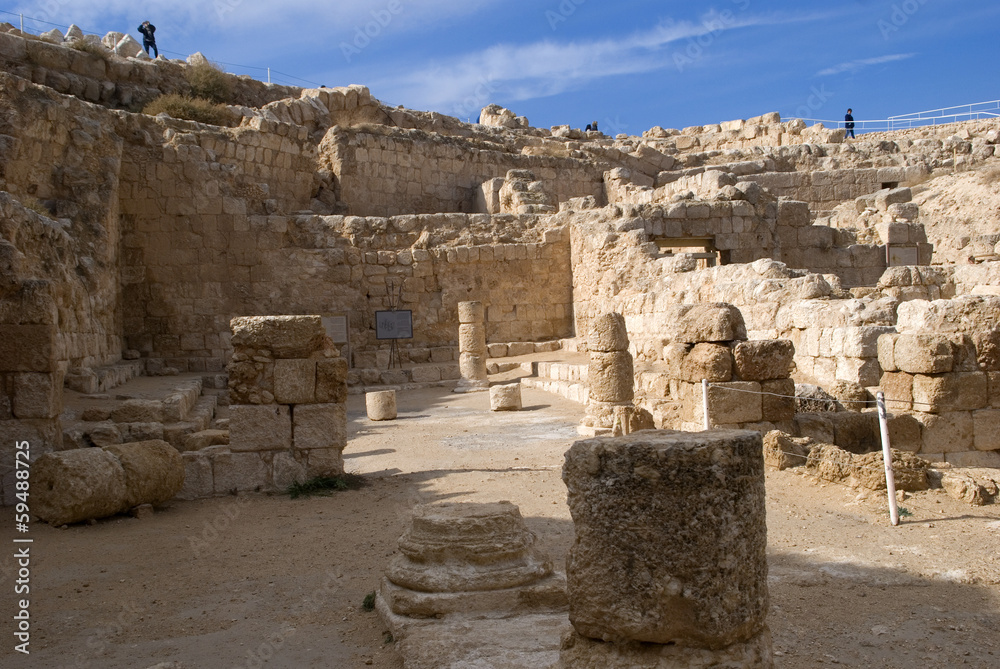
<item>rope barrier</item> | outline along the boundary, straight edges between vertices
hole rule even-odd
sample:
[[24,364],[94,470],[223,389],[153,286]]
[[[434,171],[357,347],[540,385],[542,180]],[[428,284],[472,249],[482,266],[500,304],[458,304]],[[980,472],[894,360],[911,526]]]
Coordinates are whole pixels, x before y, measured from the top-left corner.
[[[859,404],[867,406],[873,406],[876,400],[842,400],[834,398],[827,399],[821,398],[812,398],[797,396],[791,396],[782,394],[760,391],[756,391],[732,387],[710,382],[709,386],[714,387],[733,392],[761,395],[765,395],[787,399],[806,400],[821,402],[834,402],[842,404]],[[930,408],[935,405],[916,401],[898,400],[886,398],[885,401],[900,404]]]

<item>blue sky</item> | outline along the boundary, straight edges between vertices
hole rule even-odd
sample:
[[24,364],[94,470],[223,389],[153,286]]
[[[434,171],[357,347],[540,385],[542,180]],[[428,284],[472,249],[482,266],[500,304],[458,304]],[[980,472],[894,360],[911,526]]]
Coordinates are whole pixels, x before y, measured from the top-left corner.
[[[843,0],[835,4],[786,0],[719,0],[704,2],[621,0],[339,0],[335,2],[239,0],[44,0],[1,6],[1,10],[65,26],[74,22],[89,32],[126,31],[138,37],[135,28],[145,18],[155,24],[160,51],[175,58],[199,51],[231,71],[264,79],[270,66],[273,81],[303,85],[367,84],[375,96],[388,104],[476,119],[480,108],[492,102],[507,106],[540,127],[567,123],[579,128],[596,119],[604,132],[637,134],[655,125],[680,128],[780,111],[782,115],[839,120],[849,106],[861,120],[1000,98],[999,4],[994,0]],[[38,33],[52,26],[26,18],[26,28]]]

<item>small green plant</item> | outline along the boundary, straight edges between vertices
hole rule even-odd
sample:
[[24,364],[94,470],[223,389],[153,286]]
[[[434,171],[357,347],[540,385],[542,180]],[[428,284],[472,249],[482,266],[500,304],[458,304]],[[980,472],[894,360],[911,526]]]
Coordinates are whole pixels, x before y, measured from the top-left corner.
[[205,99],[215,103],[224,104],[232,103],[233,97],[233,84],[231,76],[215,65],[206,61],[188,66],[185,71],[185,76],[191,87],[191,92],[193,97]]
[[913,513],[906,508],[904,507],[900,507],[899,506],[898,511],[900,517],[908,517],[913,516]]
[[109,51],[101,46],[94,43],[78,39],[70,43],[70,48],[101,58],[103,60],[108,60],[110,53]]
[[372,592],[368,593],[363,600],[362,605],[363,610],[369,612],[373,611],[375,607],[376,594],[373,590]]
[[384,644],[390,644],[394,642],[394,637],[392,633],[386,630],[383,634]]
[[297,481],[288,486],[286,492],[293,499],[315,495],[320,496],[327,496],[337,491],[358,489],[364,486],[365,480],[362,476],[347,473],[333,477],[325,476],[319,476],[302,483]]
[[155,99],[143,108],[143,113],[154,116],[161,113],[165,113],[173,118],[189,120],[219,126],[229,126],[235,118],[225,105],[213,103],[207,100],[174,94],[166,94]]

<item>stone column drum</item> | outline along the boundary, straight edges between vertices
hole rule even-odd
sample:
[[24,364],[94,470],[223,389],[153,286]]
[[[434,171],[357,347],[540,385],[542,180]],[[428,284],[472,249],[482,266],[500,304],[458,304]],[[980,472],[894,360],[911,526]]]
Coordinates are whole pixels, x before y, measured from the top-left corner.
[[629,342],[624,319],[621,314],[612,312],[598,316],[592,323],[588,338],[588,347],[590,358],[588,373],[589,397],[586,422],[593,427],[610,428],[613,424],[614,406],[631,406],[634,398],[634,380],[633,359],[628,350]]
[[736,430],[694,433],[664,431],[636,433],[625,437],[602,437],[576,442],[566,454],[563,475],[577,538],[566,560],[571,619],[575,632],[564,641],[561,659],[563,667],[590,667],[600,657],[602,667],[693,666],[772,667],[770,636],[765,619],[768,605],[763,454],[760,433]]
[[486,390],[489,386],[486,368],[487,352],[483,303],[476,301],[458,302],[459,336],[459,345],[460,355],[459,362],[461,378],[454,392],[473,392]]

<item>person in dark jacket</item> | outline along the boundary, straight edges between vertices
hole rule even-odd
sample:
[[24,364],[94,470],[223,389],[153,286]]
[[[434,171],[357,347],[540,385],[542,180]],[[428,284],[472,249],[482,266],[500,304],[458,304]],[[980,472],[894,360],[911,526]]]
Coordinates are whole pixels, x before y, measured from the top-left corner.
[[854,119],[852,115],[853,110],[849,108],[845,117],[845,129],[846,127],[845,140],[849,136],[856,139],[854,131],[855,126]]
[[138,30],[143,36],[143,48],[148,56],[149,54],[150,47],[152,47],[154,54],[153,58],[158,58],[158,50],[155,41],[154,35],[156,28],[149,21],[145,21],[139,26]]

